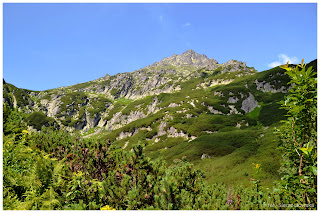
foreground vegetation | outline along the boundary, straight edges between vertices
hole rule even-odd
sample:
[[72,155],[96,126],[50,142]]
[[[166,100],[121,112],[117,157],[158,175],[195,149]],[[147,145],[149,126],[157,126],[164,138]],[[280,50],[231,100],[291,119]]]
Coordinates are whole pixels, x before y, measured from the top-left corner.
[[[145,153],[151,152],[150,148],[143,143],[138,143],[131,148],[123,149],[112,143],[107,138],[103,140],[97,139],[85,139],[76,134],[71,135],[61,130],[57,130],[52,126],[47,127],[43,126],[40,132],[28,132],[26,122],[27,116],[4,103],[3,168],[3,209],[74,209],[78,210],[139,209],[244,209],[316,209],[317,203],[317,141],[316,120],[317,98],[315,72],[303,64],[296,67],[284,67],[291,78],[294,85],[282,105],[287,112],[288,118],[278,132],[280,147],[277,151],[283,154],[283,161],[280,172],[281,180],[267,187],[263,183],[262,169],[267,167],[259,162],[252,162],[250,167],[247,163],[247,177],[250,181],[250,186],[233,186],[220,183],[208,184],[205,173],[198,169],[200,164],[193,165],[187,161],[192,160],[192,155],[187,158],[184,154],[204,147],[197,147],[197,143],[181,143],[174,147],[180,150],[181,156],[177,155],[175,161],[168,163],[159,159],[146,157]],[[227,131],[211,135],[200,135],[196,140],[200,140],[214,152],[225,152],[235,149],[239,151],[231,153],[245,158],[250,156],[249,149],[256,150],[263,144],[258,140],[267,140],[260,137],[260,131],[251,129],[233,130],[234,134],[229,136]],[[219,141],[226,137],[230,139],[221,144],[210,143],[207,141]],[[256,144],[246,143],[251,137],[257,140]],[[198,129],[187,129],[194,135],[198,134]],[[259,116],[254,111],[251,115],[253,120]],[[190,121],[193,122],[202,121],[203,116]],[[268,149],[277,149],[276,145],[272,143]],[[232,137],[240,138],[234,143]],[[204,159],[215,162],[219,159]],[[214,122],[215,117],[210,115]],[[268,134],[272,134],[270,129]]]

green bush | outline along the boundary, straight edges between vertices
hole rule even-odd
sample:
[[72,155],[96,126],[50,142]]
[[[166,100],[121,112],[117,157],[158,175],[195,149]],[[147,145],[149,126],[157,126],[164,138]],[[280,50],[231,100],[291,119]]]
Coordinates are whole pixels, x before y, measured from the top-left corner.
[[[104,97],[98,97],[90,100],[91,107],[87,109],[91,117],[94,117],[95,115],[95,114],[104,112],[112,103],[110,100]],[[79,109],[79,114],[82,115],[84,114],[84,110],[81,110],[83,107]]]
[[40,112],[34,112],[30,114],[26,120],[28,125],[31,126],[32,126],[38,130],[39,130],[43,127],[41,126],[46,126],[46,127],[55,125],[55,120],[52,118],[47,116],[43,113],[39,111]]
[[258,117],[258,120],[265,126],[271,126],[272,124],[280,122],[280,121],[285,119],[286,110],[280,108],[281,105],[275,102],[272,102],[272,103],[265,105],[263,105],[260,111],[260,113]]
[[[282,66],[290,77],[292,87],[289,94],[282,103],[282,107],[287,110],[287,114],[288,118],[279,130],[280,148],[284,155],[283,163],[281,169],[282,177],[282,181],[280,181],[280,186],[282,189],[283,202],[288,203],[299,203],[313,205],[317,204],[317,84],[316,71],[311,65],[308,69],[302,60],[301,64],[294,67]],[[296,209],[309,209],[303,205],[302,207],[296,207]]]

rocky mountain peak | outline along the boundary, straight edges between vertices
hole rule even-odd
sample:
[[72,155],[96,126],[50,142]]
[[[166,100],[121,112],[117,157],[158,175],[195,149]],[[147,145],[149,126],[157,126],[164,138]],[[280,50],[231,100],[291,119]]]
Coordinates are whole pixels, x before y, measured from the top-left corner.
[[190,49],[181,54],[183,56],[197,55],[201,56],[199,55],[201,54],[196,53],[194,50]]
[[157,62],[147,67],[160,67],[172,65],[175,66],[190,66],[201,67],[205,67],[209,69],[214,69],[216,64],[218,64],[218,62],[214,59],[209,59],[205,54],[201,55],[197,53],[194,50],[190,49],[179,55],[175,54],[169,57],[163,59],[159,62]]

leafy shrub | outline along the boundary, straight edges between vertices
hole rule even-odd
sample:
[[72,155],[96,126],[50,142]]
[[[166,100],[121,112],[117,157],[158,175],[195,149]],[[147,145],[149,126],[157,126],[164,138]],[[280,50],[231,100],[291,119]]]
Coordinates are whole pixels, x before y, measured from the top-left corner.
[[[112,102],[108,99],[104,97],[97,97],[90,101],[91,107],[87,109],[91,117],[94,117],[95,114],[103,112],[109,107]],[[81,115],[83,115],[84,111],[81,111],[82,108],[80,108],[79,113]]]
[[32,126],[38,130],[39,130],[44,126],[48,127],[49,126],[53,126],[55,124],[55,120],[52,118],[47,116],[43,113],[39,111],[40,112],[34,112],[31,114],[29,116],[26,120],[28,124],[28,125]]
[[85,105],[88,101],[87,96],[85,93],[81,92],[70,92],[72,93],[68,93],[62,96],[60,100],[61,101],[60,106],[59,113],[58,111],[57,117],[60,117],[66,114],[68,113],[66,112],[70,112],[73,110],[79,110],[79,108]]
[[119,94],[119,90],[115,88],[113,88],[110,92],[111,95],[114,96],[118,96]]
[[264,126],[270,126],[273,124],[285,119],[286,110],[280,108],[281,105],[275,102],[265,105],[262,106],[258,119]]
[[[306,68],[306,66],[303,62],[301,64],[294,67],[283,66],[287,73],[291,78],[292,89],[290,89],[290,93],[282,103],[283,108],[287,110],[287,114],[288,118],[279,130],[280,141],[281,149],[284,154],[284,161],[281,170],[283,176],[280,185],[283,190],[281,194],[285,203],[291,203],[296,202],[304,204],[311,204],[315,205],[317,201],[317,83],[316,72],[312,67]],[[296,208],[301,208],[308,209],[305,206],[299,207]]]

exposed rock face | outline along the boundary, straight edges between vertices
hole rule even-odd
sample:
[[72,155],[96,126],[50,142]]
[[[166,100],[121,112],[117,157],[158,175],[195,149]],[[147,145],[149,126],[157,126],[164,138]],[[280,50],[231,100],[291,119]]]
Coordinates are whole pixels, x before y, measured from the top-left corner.
[[216,92],[215,90],[214,94],[215,96],[224,97],[223,93],[219,92]]
[[136,129],[132,132],[121,132],[117,139],[118,140],[119,140],[129,137],[136,135],[139,131],[139,129]]
[[239,70],[240,69],[244,69],[242,70],[247,71],[248,69],[246,65],[246,62],[243,62],[235,60],[230,60],[225,63],[225,67],[222,72],[222,73],[229,72],[234,72]]
[[87,129],[88,129],[98,126],[99,121],[101,120],[101,116],[98,114],[94,114],[94,118],[93,116],[92,118],[88,112],[86,112],[86,117],[85,121],[86,119]]
[[256,84],[257,88],[257,90],[259,90],[263,92],[267,92],[276,93],[280,92],[282,93],[286,93],[288,92],[288,88],[284,87],[286,86],[279,87],[281,88],[276,89],[274,85],[272,85],[269,83],[264,81],[260,82],[257,79],[253,82]]
[[159,67],[171,65],[178,66],[190,66],[201,67],[205,67],[208,69],[213,69],[217,66],[214,66],[218,63],[217,61],[213,59],[209,59],[206,55],[201,55],[192,50],[189,50],[183,53],[184,54],[178,55],[174,54],[173,56],[165,58],[159,62],[157,62],[149,66],[150,67],[156,67],[161,66]]
[[252,111],[253,110],[258,106],[258,102],[257,102],[254,97],[250,92],[249,95],[245,100],[243,100],[241,109],[243,110],[247,113]]
[[192,117],[192,114],[186,114],[186,118],[188,119]]
[[139,119],[144,118],[153,113],[155,113],[159,111],[160,109],[158,106],[159,102],[157,97],[155,97],[150,105],[147,106],[148,111],[147,111],[146,115],[142,110],[138,109],[134,111],[131,111],[129,115],[122,115],[122,113],[120,112],[116,113],[109,121],[107,121],[105,126],[109,131],[114,130],[122,127],[123,126],[132,122]]
[[166,131],[164,129],[167,125],[168,124],[164,121],[161,121],[160,125],[159,126],[158,136],[161,136],[166,134]]
[[13,107],[15,108],[19,107],[17,105],[17,101],[15,96],[13,96]]
[[125,149],[128,145],[129,141],[128,140],[122,148],[123,149]]
[[182,132],[183,131],[178,132],[177,129],[173,128],[175,127],[171,127],[167,130],[168,136],[169,137],[182,137],[188,139],[188,135]]
[[221,79],[217,79],[217,80],[208,81],[200,84],[196,86],[198,87],[196,88],[200,88],[201,87],[205,89],[209,87],[213,87],[219,85],[225,85],[230,83],[235,80],[233,79],[229,79],[225,80]]
[[194,107],[196,107],[194,103],[194,100],[192,100],[190,101],[186,102],[190,104]]
[[57,95],[52,95],[51,100],[51,101],[44,99],[41,100],[41,103],[44,108],[45,110],[46,108],[47,116],[54,117],[57,115],[60,110],[60,103],[61,96]]
[[239,99],[236,97],[229,97],[228,101],[226,102],[229,103],[237,103]]
[[143,111],[133,111],[135,112],[130,112],[130,114],[128,115],[122,115],[121,112],[116,113],[109,121],[108,120],[105,127],[110,131],[113,130],[120,128],[125,125],[131,122],[139,119],[144,118],[147,116]]
[[[95,91],[95,93],[105,95],[110,98],[115,99],[120,98],[135,99],[139,99],[147,96],[156,95],[164,92],[169,93],[181,90],[180,85],[175,85],[171,78],[173,76],[177,76],[176,82],[182,82],[186,80],[185,75],[190,73],[180,73],[176,75],[176,71],[174,69],[170,69],[166,70],[161,68],[152,70],[144,68],[134,72],[128,73],[122,73],[112,76],[108,75],[102,78],[90,82],[89,86],[74,89],[79,92],[90,92]],[[74,85],[66,88],[68,90],[73,90]]]
[[152,102],[147,108],[148,108],[148,114],[153,113],[159,110],[158,103],[159,105],[158,97],[155,97]]
[[238,111],[234,105],[229,105],[230,111],[228,114],[228,115],[233,114],[242,114],[239,112]]
[[180,104],[175,103],[171,103],[168,107],[172,108],[180,106]]
[[223,113],[215,109],[211,106],[208,106],[208,109],[211,113],[216,114],[223,114]]
[[211,156],[209,156],[209,155],[204,153],[203,155],[202,153],[201,159],[211,158]]

